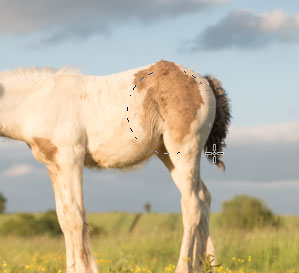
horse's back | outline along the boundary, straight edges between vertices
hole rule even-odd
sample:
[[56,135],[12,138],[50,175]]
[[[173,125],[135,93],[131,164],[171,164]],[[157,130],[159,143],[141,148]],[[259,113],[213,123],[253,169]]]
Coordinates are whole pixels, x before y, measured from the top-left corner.
[[[138,163],[152,155],[156,151],[162,150],[163,142],[163,134],[167,133],[175,143],[181,143],[188,137],[197,137],[200,131],[206,140],[209,133],[208,123],[213,123],[215,108],[215,99],[212,91],[206,79],[189,69],[174,63],[165,61],[161,61],[152,65],[114,76],[115,81],[112,85],[111,78],[105,79],[106,86],[110,85],[113,90],[109,90],[105,96],[111,93],[112,100],[103,106],[102,112],[106,119],[99,118],[102,123],[97,125],[103,129],[98,131],[97,138],[92,135],[89,151],[89,157],[94,159],[93,164],[103,167],[128,167]],[[112,114],[111,118],[105,115],[105,109]]]

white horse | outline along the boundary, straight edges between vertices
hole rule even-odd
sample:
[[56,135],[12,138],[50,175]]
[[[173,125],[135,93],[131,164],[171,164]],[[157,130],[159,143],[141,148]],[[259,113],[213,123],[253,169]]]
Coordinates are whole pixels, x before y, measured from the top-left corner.
[[201,272],[202,260],[209,256],[215,264],[214,247],[209,234],[210,194],[200,177],[200,160],[202,151],[211,151],[215,144],[218,152],[210,152],[209,161],[213,158],[218,166],[224,169],[224,164],[219,159],[226,135],[230,118],[229,107],[226,95],[219,82],[213,77],[200,75],[184,66],[169,61],[160,61],[150,65],[107,76],[88,76],[65,69],[54,71],[50,69],[20,69],[0,73],[0,136],[23,141],[30,147],[35,158],[46,165],[54,188],[58,219],[65,238],[67,273],[97,273],[98,269],[90,248],[88,230],[82,194],[82,179],[84,166],[103,168],[129,168],[138,165],[155,154],[165,164],[181,194],[181,202],[184,232],[176,273]]

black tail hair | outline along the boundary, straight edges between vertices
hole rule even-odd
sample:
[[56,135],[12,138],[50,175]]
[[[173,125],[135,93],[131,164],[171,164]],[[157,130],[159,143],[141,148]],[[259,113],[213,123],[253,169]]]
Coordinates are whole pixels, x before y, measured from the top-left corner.
[[[205,151],[213,152],[213,144],[216,144],[216,152],[222,152],[222,147],[226,147],[225,140],[230,122],[231,117],[229,101],[227,95],[225,91],[222,87],[220,82],[214,77],[210,75],[206,75],[205,77],[208,81],[212,89],[216,99],[216,115],[214,123],[205,147]],[[225,169],[225,164],[219,159],[221,155],[216,154],[216,165],[224,171]],[[213,157],[212,153],[211,155],[207,155],[208,160],[212,163]]]

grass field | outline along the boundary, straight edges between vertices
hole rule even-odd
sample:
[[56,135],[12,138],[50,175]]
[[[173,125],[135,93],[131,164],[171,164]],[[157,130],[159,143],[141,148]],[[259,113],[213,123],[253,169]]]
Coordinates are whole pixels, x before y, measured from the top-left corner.
[[[135,218],[135,214],[115,212],[116,213],[88,214],[88,221],[104,228],[106,233],[99,236],[91,236],[92,248],[101,272],[160,272],[173,273],[177,262],[182,235],[181,214],[161,214],[151,213],[142,215],[131,233],[129,231]],[[217,223],[218,215],[213,214],[211,218],[211,233],[214,241],[219,267],[216,268],[216,272],[255,272],[259,273],[282,272],[288,272],[299,273],[299,217],[282,216],[282,225],[279,229],[271,228],[257,229],[253,231],[245,231],[226,229],[221,228]],[[56,273],[65,271],[64,267],[65,263],[64,243],[62,237],[54,237],[42,236],[27,238],[12,236],[0,237],[0,273],[43,272]],[[0,215],[0,225],[8,219],[15,216],[12,214]]]

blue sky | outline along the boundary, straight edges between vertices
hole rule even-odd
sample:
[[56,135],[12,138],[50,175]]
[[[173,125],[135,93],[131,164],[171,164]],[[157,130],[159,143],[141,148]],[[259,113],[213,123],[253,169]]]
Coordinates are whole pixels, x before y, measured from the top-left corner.
[[[295,193],[299,190],[298,156],[299,148],[299,87],[298,83],[299,49],[299,3],[295,1],[234,1],[214,0],[210,1],[190,0],[186,1],[172,0],[137,1],[129,0],[124,7],[121,1],[85,1],[82,7],[80,1],[74,0],[72,6],[67,6],[65,1],[44,1],[30,0],[26,3],[13,0],[2,5],[0,13],[0,71],[18,67],[49,66],[57,68],[72,64],[86,74],[99,75],[110,74],[153,63],[161,59],[173,61],[184,65],[202,74],[211,73],[220,79],[231,100],[233,120],[224,159],[228,170],[225,176],[215,167],[203,160],[202,169],[203,176],[214,197],[212,210],[220,211],[221,202],[238,193],[243,193],[260,197],[276,212],[298,214],[299,202]],[[145,201],[152,201],[155,211],[179,211],[179,194],[163,165],[154,158],[149,165],[135,173],[125,174],[113,171],[95,172],[85,171],[85,197],[87,209],[94,211],[121,210],[138,211]],[[28,148],[24,144],[9,143],[5,140],[0,146],[0,189],[8,198],[8,211],[30,210],[39,211],[54,206],[54,198],[49,179],[43,167],[33,159]]]

